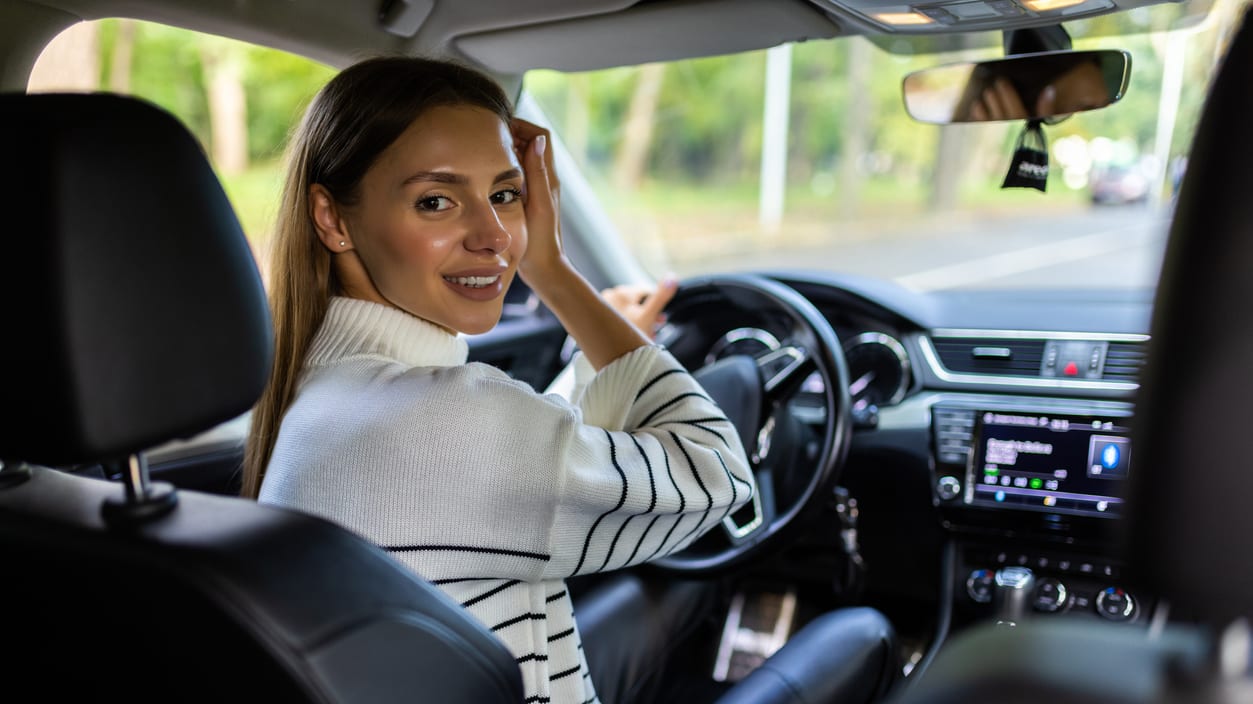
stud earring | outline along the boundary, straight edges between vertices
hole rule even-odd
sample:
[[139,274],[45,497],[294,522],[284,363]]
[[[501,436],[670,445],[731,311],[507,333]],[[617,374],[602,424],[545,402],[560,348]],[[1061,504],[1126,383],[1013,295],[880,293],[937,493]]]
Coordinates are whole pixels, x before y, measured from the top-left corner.
[[342,247],[346,246],[346,241],[341,240],[339,243],[339,246]]

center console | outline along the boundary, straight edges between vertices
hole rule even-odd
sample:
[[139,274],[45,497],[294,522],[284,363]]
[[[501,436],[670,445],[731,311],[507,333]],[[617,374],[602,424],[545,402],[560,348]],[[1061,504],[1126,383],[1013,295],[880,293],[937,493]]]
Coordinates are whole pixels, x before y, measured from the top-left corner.
[[1135,461],[1129,436],[1132,411],[1129,403],[992,397],[948,398],[932,407],[933,497],[942,520],[956,544],[956,563],[953,576],[954,614],[967,621],[1000,616],[1008,583],[1029,591],[1017,597],[1031,617],[1049,617],[1059,614],[1125,623],[1146,623],[1153,604],[1124,588],[1122,563],[1116,558],[1115,530],[1123,510],[1122,489]]

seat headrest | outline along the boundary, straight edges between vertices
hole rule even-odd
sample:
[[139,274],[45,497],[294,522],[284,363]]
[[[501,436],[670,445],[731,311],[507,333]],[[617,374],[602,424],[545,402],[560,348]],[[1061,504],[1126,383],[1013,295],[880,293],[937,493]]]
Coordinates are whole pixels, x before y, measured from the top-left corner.
[[1145,587],[1191,614],[1217,624],[1253,611],[1253,456],[1249,441],[1253,424],[1253,322],[1248,307],[1253,298],[1253,200],[1250,196],[1253,133],[1248,124],[1253,109],[1253,23],[1247,14],[1212,85],[1198,128],[1177,203],[1156,296],[1151,339],[1132,433],[1139,462],[1129,477],[1127,534],[1130,565]]
[[171,114],[138,99],[102,94],[48,95],[0,94],[0,153],[4,154],[0,188],[9,205],[2,270],[8,292],[3,319],[5,341],[0,347],[0,385],[7,408],[0,432],[0,457],[53,465],[115,459],[171,439],[189,436],[247,411],[259,396],[268,375],[273,346],[268,308],[256,265],[235,214],[197,141]]

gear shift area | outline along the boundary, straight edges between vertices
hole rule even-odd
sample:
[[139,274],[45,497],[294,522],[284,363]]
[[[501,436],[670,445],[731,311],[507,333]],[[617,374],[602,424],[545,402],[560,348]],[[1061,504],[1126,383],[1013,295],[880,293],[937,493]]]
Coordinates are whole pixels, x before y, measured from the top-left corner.
[[997,625],[1015,626],[1028,616],[1035,590],[1036,581],[1032,570],[1018,566],[1008,566],[1000,569],[995,573],[992,600]]

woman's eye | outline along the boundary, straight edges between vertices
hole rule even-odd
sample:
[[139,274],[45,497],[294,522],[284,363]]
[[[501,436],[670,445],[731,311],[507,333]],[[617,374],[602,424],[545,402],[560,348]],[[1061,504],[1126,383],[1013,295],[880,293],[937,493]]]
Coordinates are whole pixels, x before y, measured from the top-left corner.
[[440,196],[428,196],[417,201],[416,206],[419,211],[435,212],[449,209],[454,206],[452,200],[446,197]]
[[491,199],[494,204],[499,205],[510,204],[521,198],[521,191],[516,188],[509,188],[493,194]]

